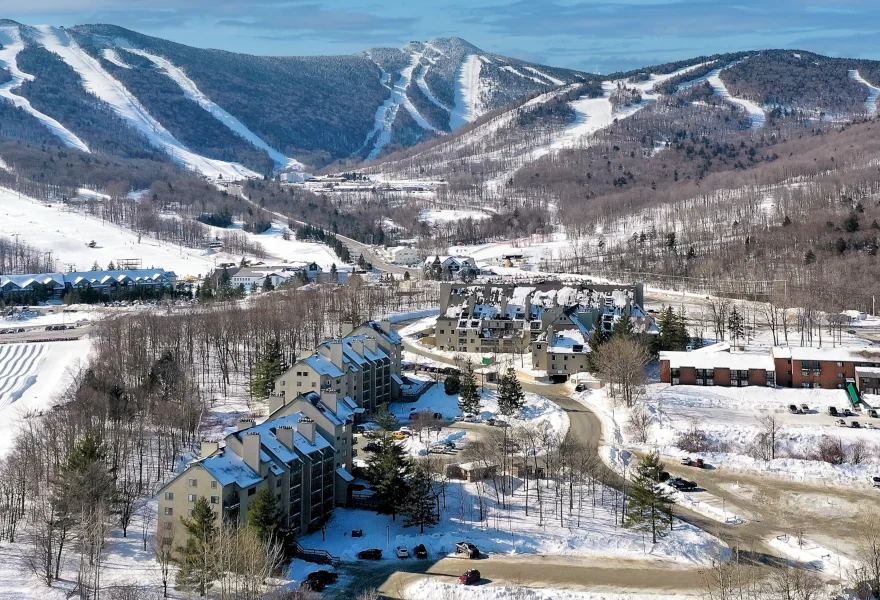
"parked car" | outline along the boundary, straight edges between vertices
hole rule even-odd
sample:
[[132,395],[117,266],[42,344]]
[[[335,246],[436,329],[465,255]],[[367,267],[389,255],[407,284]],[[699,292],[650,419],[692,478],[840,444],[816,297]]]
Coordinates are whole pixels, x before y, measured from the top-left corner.
[[836,408],[832,406],[829,406],[827,410],[828,414],[833,417],[839,416]]
[[434,412],[432,416],[433,419],[438,420],[444,420],[445,418],[442,413],[436,412]]
[[397,546],[395,549],[395,553],[398,558],[409,558],[410,554],[408,548],[404,546]]
[[697,486],[695,482],[689,481],[682,478],[675,477],[671,477],[667,482],[672,488],[682,491],[688,491],[696,489]]
[[844,408],[839,411],[839,413],[843,416],[855,416],[855,414],[852,410],[848,408]]
[[865,427],[868,429],[877,429],[877,427],[872,423],[868,422]]
[[691,466],[693,460],[689,457],[685,457],[680,460],[681,465],[686,466]]
[[463,421],[463,416],[459,415],[454,416],[454,420],[455,422],[459,422]]
[[393,439],[400,441],[400,440],[404,440],[410,437],[410,434],[400,431],[396,431],[391,433],[391,435]]
[[855,420],[854,420],[850,422],[850,427],[853,428],[860,428],[861,426],[859,422]]
[[877,488],[880,488],[880,476],[875,476],[872,478],[873,484],[873,486]]
[[432,445],[428,450],[428,454],[446,454],[448,450],[447,446],[439,445]]
[[459,583],[465,585],[471,585],[476,583],[480,581],[481,577],[480,571],[476,569],[472,569],[467,571],[459,577]]
[[468,413],[464,415],[462,420],[465,422],[472,423],[477,421],[478,420],[476,416]]
[[375,548],[359,551],[356,558],[363,560],[380,560],[382,557],[382,553],[381,549]]
[[491,418],[491,417],[485,420],[484,419],[484,423],[489,426],[494,426],[496,422],[495,418]]
[[428,553],[426,548],[424,544],[419,544],[413,549],[413,553],[416,559],[428,559]]
[[839,420],[835,421],[835,425],[839,427],[847,427],[847,425],[846,421],[842,419],[837,419]]
[[378,443],[374,442],[370,442],[365,445],[364,450],[364,451],[369,452],[377,452],[380,450],[380,446]]
[[479,550],[473,543],[467,542],[458,542],[456,545],[456,554],[464,554],[468,558],[479,558],[480,554]]
[[409,427],[406,426],[402,427],[398,430],[400,433],[404,433],[410,436],[414,435],[413,434],[413,430]]
[[872,408],[867,411],[868,416],[872,418],[878,418],[878,412],[877,410]]
[[587,388],[583,385],[585,384],[578,383],[575,387],[575,391],[578,392],[584,391]]
[[807,414],[811,413],[810,412],[809,406],[805,403],[802,403],[800,407],[802,413]]
[[379,429],[379,427],[376,423],[369,422],[365,423],[356,425],[356,433],[363,434],[367,433],[369,431],[373,431]]
[[705,464],[704,459],[700,458],[697,458],[694,462],[694,466],[698,468],[705,468]]
[[337,582],[339,575],[335,572],[324,570],[320,570],[307,574],[307,581],[321,582],[326,585],[332,584]]
[[791,414],[800,414],[800,410],[797,405],[793,404],[789,405],[788,409]]

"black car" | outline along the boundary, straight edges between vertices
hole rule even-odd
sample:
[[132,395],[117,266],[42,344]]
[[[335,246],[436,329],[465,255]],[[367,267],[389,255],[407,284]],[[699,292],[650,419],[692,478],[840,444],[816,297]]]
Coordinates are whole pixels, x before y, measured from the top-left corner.
[[829,406],[828,409],[828,414],[833,417],[834,417],[838,416],[838,412],[836,408],[837,407]]
[[307,579],[309,581],[313,581],[322,582],[326,585],[332,584],[337,581],[339,576],[338,573],[333,572],[325,570],[320,570],[308,574]]
[[460,542],[456,544],[456,554],[463,554],[470,558],[479,558],[480,554],[479,550],[473,543],[467,542]]
[[690,491],[696,489],[697,487],[695,482],[689,481],[682,478],[676,477],[670,477],[667,483],[675,489],[682,491]]
[[878,412],[877,410],[872,408],[867,411],[868,416],[874,418],[878,418]]
[[428,559],[428,553],[426,548],[424,544],[418,544],[413,550],[413,555],[418,559]]
[[481,575],[479,571],[475,569],[472,569],[467,571],[459,577],[459,583],[465,585],[471,585],[476,583],[480,581]]
[[369,442],[364,448],[365,451],[370,452],[377,452],[380,450],[380,446],[378,443],[374,442]]
[[382,553],[381,549],[375,548],[359,551],[356,558],[363,560],[380,560],[382,557]]

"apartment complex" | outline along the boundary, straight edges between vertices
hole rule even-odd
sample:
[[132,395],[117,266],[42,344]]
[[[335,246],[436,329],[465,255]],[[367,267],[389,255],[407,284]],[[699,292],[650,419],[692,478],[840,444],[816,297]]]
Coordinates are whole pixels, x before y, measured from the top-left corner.
[[773,386],[803,388],[846,389],[851,383],[864,393],[863,388],[873,390],[880,387],[880,352],[865,348],[775,347],[765,352],[743,353],[731,353],[726,343],[716,352],[712,346],[693,352],[665,352],[660,354],[661,381],[672,385]]
[[272,490],[283,517],[283,526],[294,534],[312,531],[328,519],[337,504],[345,504],[349,483],[354,479],[350,474],[353,457],[353,421],[358,409],[352,400],[331,393],[321,395],[310,393],[285,402],[284,398],[275,398],[272,414],[258,425],[251,419],[240,419],[235,432],[226,436],[223,443],[203,442],[199,457],[159,491],[158,535],[174,539],[181,544],[187,535],[180,518],[190,517],[195,500],[204,496],[214,509],[217,524],[224,520],[240,523],[246,522],[249,508],[258,491],[265,488]]
[[573,374],[586,370],[587,340],[596,324],[607,332],[612,332],[617,321],[625,314],[629,315],[636,331],[657,333],[653,318],[642,310],[643,289],[641,284],[625,286],[576,283],[568,284],[558,281],[525,284],[472,284],[440,283],[440,313],[434,331],[434,343],[438,349],[460,352],[489,353],[518,353],[531,352],[533,369],[545,371],[551,380],[564,380]]
[[177,282],[177,276],[174,272],[159,268],[150,269],[133,269],[15,275],[0,275],[0,296],[6,299],[40,289],[45,291],[48,296],[60,297],[67,291],[73,289],[84,290],[89,289],[110,294],[123,290],[141,287],[149,289],[160,288],[169,289],[174,288]]
[[322,394],[333,392],[344,398],[350,398],[364,413],[371,413],[391,401],[399,398],[402,381],[400,376],[402,344],[401,338],[391,327],[389,321],[368,322],[352,330],[343,337],[320,344],[312,353],[305,355],[292,365],[289,370],[276,380],[273,394],[282,398],[313,392]]

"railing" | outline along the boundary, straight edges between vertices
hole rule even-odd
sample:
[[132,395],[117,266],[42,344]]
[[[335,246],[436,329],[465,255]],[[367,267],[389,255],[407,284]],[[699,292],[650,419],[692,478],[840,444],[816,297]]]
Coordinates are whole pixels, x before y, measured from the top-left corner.
[[307,562],[311,562],[319,564],[327,564],[335,566],[339,564],[340,560],[339,557],[334,556],[325,550],[305,548],[297,541],[292,541],[292,545],[294,552],[294,556]]

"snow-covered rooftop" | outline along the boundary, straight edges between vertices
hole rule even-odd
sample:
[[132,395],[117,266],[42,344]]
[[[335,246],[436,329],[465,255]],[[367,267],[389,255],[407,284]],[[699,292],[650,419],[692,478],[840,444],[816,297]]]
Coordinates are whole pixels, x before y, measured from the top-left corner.
[[775,364],[773,359],[769,354],[759,353],[735,353],[721,352],[713,353],[691,352],[661,352],[659,356],[661,361],[669,361],[670,368],[675,369],[686,367],[701,369],[720,369],[724,368],[738,370],[746,370],[753,369],[758,370],[775,371]]
[[849,362],[874,363],[880,364],[880,351],[867,348],[839,347],[835,348],[793,347],[779,347],[773,348],[773,356],[780,358],[791,358],[792,360]]
[[225,449],[224,452],[201,461],[202,466],[224,486],[235,483],[242,487],[248,487],[256,484],[263,480],[261,476],[243,461],[238,455],[233,452]]

